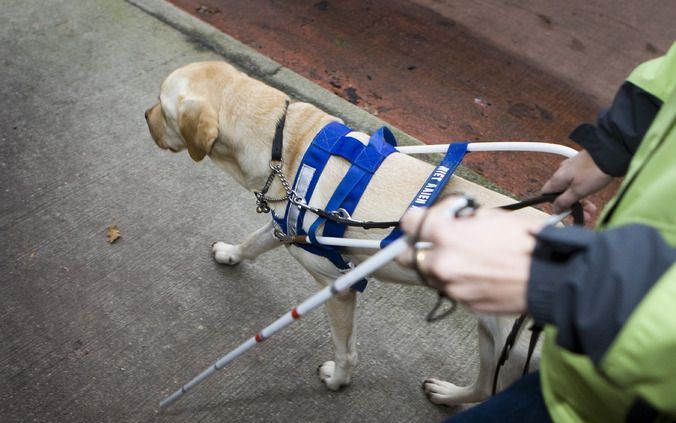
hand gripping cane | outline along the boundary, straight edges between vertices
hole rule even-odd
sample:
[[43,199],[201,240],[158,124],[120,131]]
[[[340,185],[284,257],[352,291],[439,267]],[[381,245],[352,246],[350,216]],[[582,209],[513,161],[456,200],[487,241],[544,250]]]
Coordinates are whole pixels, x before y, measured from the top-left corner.
[[[231,362],[236,358],[256,345],[292,323],[303,315],[323,304],[332,297],[345,290],[363,278],[371,274],[394,259],[408,247],[409,239],[404,235],[338,279],[330,285],[315,294],[262,330],[232,351],[220,358],[211,366],[203,371],[175,392],[162,400],[160,404],[160,409],[164,409],[200,383]],[[452,203],[448,210],[449,216],[459,216],[461,212],[474,204],[472,198],[462,197]]]

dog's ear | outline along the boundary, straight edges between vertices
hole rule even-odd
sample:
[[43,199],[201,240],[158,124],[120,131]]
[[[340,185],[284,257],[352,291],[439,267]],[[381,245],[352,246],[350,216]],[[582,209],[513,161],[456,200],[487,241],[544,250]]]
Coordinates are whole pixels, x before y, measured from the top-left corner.
[[182,101],[179,106],[178,121],[179,131],[186,142],[188,151],[191,158],[197,162],[201,161],[206,155],[210,153],[215,141],[218,136],[218,118],[215,110],[203,101],[187,99]]

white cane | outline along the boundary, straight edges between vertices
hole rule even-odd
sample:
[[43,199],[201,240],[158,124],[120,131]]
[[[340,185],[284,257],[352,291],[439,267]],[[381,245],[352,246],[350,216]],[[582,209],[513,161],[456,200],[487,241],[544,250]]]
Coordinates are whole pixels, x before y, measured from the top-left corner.
[[[409,240],[406,236],[402,236],[383,249],[366,260],[349,272],[337,279],[334,283],[318,292],[284,315],[233,350],[216,361],[213,365],[206,369],[175,392],[162,400],[160,404],[160,410],[165,408],[197,385],[247,351],[257,344],[263,341],[312,310],[323,304],[333,296],[347,289],[360,280],[366,277],[393,260],[408,247]],[[470,199],[462,197],[452,203],[448,210],[449,216],[455,216],[461,211],[472,204]]]

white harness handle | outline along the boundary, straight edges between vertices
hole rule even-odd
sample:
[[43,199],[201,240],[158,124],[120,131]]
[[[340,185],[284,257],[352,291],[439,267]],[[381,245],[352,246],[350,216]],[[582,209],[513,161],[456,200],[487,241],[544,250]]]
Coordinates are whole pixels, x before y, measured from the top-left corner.
[[[489,152],[500,151],[523,152],[535,152],[548,153],[571,157],[577,154],[577,151],[572,148],[558,144],[538,142],[513,142],[493,142],[471,143],[467,144],[467,151],[472,152]],[[395,147],[400,152],[406,154],[418,154],[443,153],[447,151],[449,144],[441,144],[437,145],[427,145],[405,146]]]

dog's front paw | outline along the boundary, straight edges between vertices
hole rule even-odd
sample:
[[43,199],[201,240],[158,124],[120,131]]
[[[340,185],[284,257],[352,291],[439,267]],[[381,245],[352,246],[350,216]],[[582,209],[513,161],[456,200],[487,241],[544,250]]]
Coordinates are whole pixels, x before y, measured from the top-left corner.
[[467,387],[460,387],[452,383],[431,378],[424,381],[423,385],[423,389],[429,400],[434,404],[450,406],[457,406],[469,402],[473,402],[469,394]]
[[223,242],[215,242],[212,246],[212,250],[214,254],[214,258],[217,263],[224,264],[233,265],[238,264],[241,260],[241,248],[237,245],[228,244]]
[[327,388],[332,391],[337,391],[349,384],[349,377],[345,378],[344,372],[337,371],[335,361],[327,361],[320,365],[317,370],[320,380],[324,383]]

